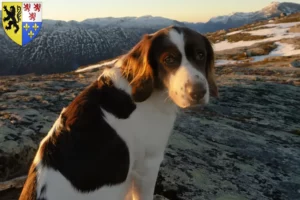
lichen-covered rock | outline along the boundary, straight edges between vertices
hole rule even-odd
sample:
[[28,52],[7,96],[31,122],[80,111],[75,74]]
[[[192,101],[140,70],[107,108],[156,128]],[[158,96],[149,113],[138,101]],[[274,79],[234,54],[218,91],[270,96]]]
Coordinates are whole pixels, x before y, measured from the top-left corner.
[[[220,100],[213,99],[208,106],[180,111],[159,174],[155,190],[156,199],[183,200],[197,200],[201,199],[210,200],[300,200],[300,114],[300,88],[293,83],[299,80],[300,72],[298,68],[286,67],[292,58],[287,58],[279,61],[261,64],[226,67],[218,67],[216,71],[218,75],[218,83],[220,87]],[[67,105],[96,76],[98,72],[84,73],[84,77],[78,79],[78,74],[71,73],[41,76],[4,77],[0,79],[0,181],[26,174],[30,163],[41,139],[45,136],[63,107]],[[14,195],[16,200],[20,189],[5,191],[0,191],[0,195],[10,197]]]
[[47,133],[63,107],[67,105],[83,87],[85,85],[67,78],[69,76],[55,75],[57,76],[51,75],[44,77],[37,77],[28,75],[26,76],[1,78],[0,83],[1,87],[0,88],[0,182],[9,179],[26,174],[29,166],[34,156],[40,141]]
[[300,119],[299,110],[300,88],[295,86],[260,83],[254,83],[250,85],[234,85],[221,88],[221,99],[203,109],[186,111],[181,113],[166,151],[166,156],[161,169],[158,184],[159,193],[163,195],[172,193],[177,199],[204,199],[209,200],[220,199],[291,199],[295,200],[300,198],[300,181],[299,177],[300,171],[300,140],[300,136],[292,133],[300,128]]

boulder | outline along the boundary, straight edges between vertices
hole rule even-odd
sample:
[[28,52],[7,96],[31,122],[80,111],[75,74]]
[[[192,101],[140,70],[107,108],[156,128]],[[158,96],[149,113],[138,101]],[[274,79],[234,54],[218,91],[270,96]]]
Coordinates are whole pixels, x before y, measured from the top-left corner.
[[290,67],[299,68],[300,68],[300,59],[296,59],[290,63]]

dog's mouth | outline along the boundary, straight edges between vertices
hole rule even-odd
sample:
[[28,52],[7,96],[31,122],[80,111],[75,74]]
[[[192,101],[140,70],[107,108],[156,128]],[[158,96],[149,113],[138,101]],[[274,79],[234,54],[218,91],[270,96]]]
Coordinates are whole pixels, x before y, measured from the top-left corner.
[[196,106],[208,104],[207,103],[205,100],[205,98],[201,98],[203,99],[195,100],[190,100],[189,102],[189,106],[188,107]]
[[206,105],[208,102],[208,100],[206,96],[200,99],[192,99],[188,97],[183,95],[181,96],[176,95],[176,93],[172,93],[172,91],[169,95],[173,102],[179,107],[184,109],[187,108],[197,107]]
[[202,99],[198,100],[191,100],[187,103],[185,107],[182,108],[192,108],[206,105],[207,103],[203,97]]

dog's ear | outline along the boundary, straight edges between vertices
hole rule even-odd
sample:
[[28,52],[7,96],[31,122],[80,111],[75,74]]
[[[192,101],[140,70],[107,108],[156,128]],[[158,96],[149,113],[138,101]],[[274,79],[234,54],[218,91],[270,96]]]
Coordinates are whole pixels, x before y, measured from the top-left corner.
[[142,102],[149,98],[153,90],[154,85],[153,76],[153,70],[149,63],[149,56],[151,45],[151,37],[153,36],[148,35],[144,35],[141,41],[124,57],[122,67],[123,76],[127,78],[132,88],[132,97],[135,102]]
[[218,87],[215,80],[215,60],[214,51],[211,42],[204,36],[203,35],[204,39],[207,53],[206,66],[206,74],[209,86],[210,91],[210,95],[214,97],[219,97]]

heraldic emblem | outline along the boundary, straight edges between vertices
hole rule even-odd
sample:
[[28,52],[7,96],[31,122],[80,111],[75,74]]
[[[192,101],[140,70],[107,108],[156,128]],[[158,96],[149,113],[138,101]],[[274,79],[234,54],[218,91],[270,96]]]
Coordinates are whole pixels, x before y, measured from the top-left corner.
[[16,43],[22,46],[26,45],[34,39],[38,34],[41,29],[42,23],[42,3],[36,2],[30,3],[32,2],[2,2],[2,20],[3,28],[8,37]]

